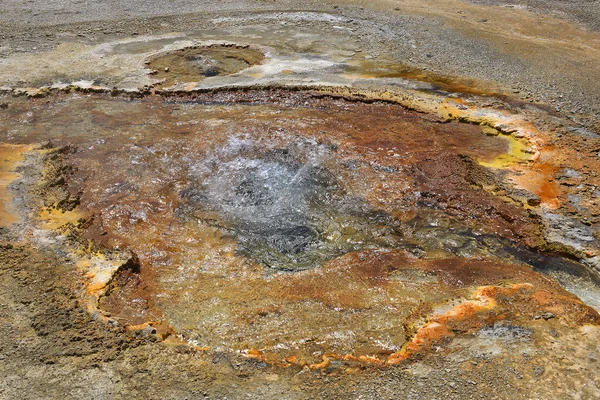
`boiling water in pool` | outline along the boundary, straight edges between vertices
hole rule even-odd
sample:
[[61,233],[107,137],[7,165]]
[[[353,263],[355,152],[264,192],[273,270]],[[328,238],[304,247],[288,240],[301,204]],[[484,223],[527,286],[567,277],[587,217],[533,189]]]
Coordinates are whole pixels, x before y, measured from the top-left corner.
[[282,148],[275,148],[268,143],[234,137],[230,140],[227,146],[218,150],[206,160],[192,167],[191,174],[194,183],[181,191],[182,204],[179,209],[181,215],[190,217],[195,212],[217,212],[224,224],[220,227],[229,230],[238,242],[238,253],[252,259],[267,269],[296,271],[315,267],[330,259],[348,252],[366,248],[391,247],[399,244],[400,236],[397,230],[399,223],[384,213],[371,210],[363,199],[346,195],[334,175],[328,171],[328,164],[334,163],[335,146],[319,145],[313,140],[297,140]]
[[[550,265],[554,261],[531,249],[540,238],[540,223],[518,204],[495,197],[491,192],[501,185],[497,172],[484,166],[499,157],[511,161],[511,142],[504,137],[484,135],[480,126],[445,122],[386,103],[365,104],[312,96],[295,92],[256,92],[211,94],[206,101],[165,101],[152,98],[133,101],[107,97],[64,96],[51,103],[16,101],[6,111],[15,123],[2,132],[7,143],[36,144],[50,141],[55,148],[69,149],[47,157],[60,157],[70,172],[61,185],[80,200],[75,211],[86,218],[77,239],[90,240],[100,248],[132,251],[140,260],[139,277],[125,274],[114,279],[118,284],[100,301],[101,308],[123,323],[140,323],[150,320],[161,320],[192,344],[232,350],[262,349],[280,360],[291,355],[317,363],[326,352],[376,355],[383,358],[405,345],[411,321],[425,317],[434,305],[469,296],[478,285],[528,281],[548,284],[529,268]],[[31,209],[35,224],[43,220],[43,210]],[[534,259],[514,248],[528,248]],[[564,271],[562,261],[554,264]]]

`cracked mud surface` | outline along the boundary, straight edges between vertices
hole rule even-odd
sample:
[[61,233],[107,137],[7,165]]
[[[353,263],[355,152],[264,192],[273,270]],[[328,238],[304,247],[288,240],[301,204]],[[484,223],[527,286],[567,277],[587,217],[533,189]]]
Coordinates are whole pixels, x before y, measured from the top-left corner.
[[442,1],[427,3],[408,1],[305,3],[290,8],[283,2],[228,2],[203,8],[183,1],[154,6],[6,2],[1,5],[0,30],[0,199],[0,398],[408,398],[589,399],[599,397],[600,317],[600,153],[597,19],[593,2],[564,5],[542,0],[513,3]]

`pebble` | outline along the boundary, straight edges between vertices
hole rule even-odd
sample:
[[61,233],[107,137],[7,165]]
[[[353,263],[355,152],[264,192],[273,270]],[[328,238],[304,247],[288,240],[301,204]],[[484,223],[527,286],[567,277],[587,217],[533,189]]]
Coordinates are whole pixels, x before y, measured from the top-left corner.
[[145,335],[151,335],[156,333],[157,332],[156,328],[152,327],[153,326],[148,326],[143,329],[142,332]]
[[486,127],[482,129],[482,133],[483,133],[490,136],[498,136],[500,132],[498,130],[491,127]]
[[523,148],[522,152],[528,154],[535,154],[535,150],[529,147],[524,149]]
[[546,321],[550,319],[555,318],[554,314],[550,312],[547,312],[539,315],[537,315],[533,318],[536,320],[542,319],[546,320]]

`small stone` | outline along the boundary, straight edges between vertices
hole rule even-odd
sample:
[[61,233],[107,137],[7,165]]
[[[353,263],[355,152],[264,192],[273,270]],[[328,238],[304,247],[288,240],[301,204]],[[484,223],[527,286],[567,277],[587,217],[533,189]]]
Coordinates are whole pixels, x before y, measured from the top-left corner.
[[537,320],[543,319],[547,321],[547,320],[555,318],[555,316],[554,314],[550,312],[548,312],[538,315],[535,316],[534,319]]
[[528,154],[535,154],[536,151],[532,148],[529,147],[524,149],[523,148],[522,152]]
[[153,326],[148,326],[143,329],[142,332],[145,335],[151,335],[156,334],[157,331],[156,328],[152,327]]
[[169,72],[169,67],[165,67],[164,70],[165,72]]
[[506,124],[496,124],[494,127],[502,133],[505,134],[511,134],[518,131],[517,130],[517,129],[510,126]]
[[482,129],[482,133],[483,133],[490,136],[497,136],[501,133],[498,130],[488,126]]

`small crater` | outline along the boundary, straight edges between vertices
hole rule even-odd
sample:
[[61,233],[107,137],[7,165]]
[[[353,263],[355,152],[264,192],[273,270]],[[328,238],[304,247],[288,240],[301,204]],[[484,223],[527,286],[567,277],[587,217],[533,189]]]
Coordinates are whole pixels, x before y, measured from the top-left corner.
[[265,57],[263,53],[248,46],[232,45],[210,45],[212,46],[192,47],[177,50],[160,56],[150,60],[147,63],[153,77],[162,81],[161,86],[167,87],[178,83],[197,82],[207,78],[234,74],[254,65],[262,63]]

